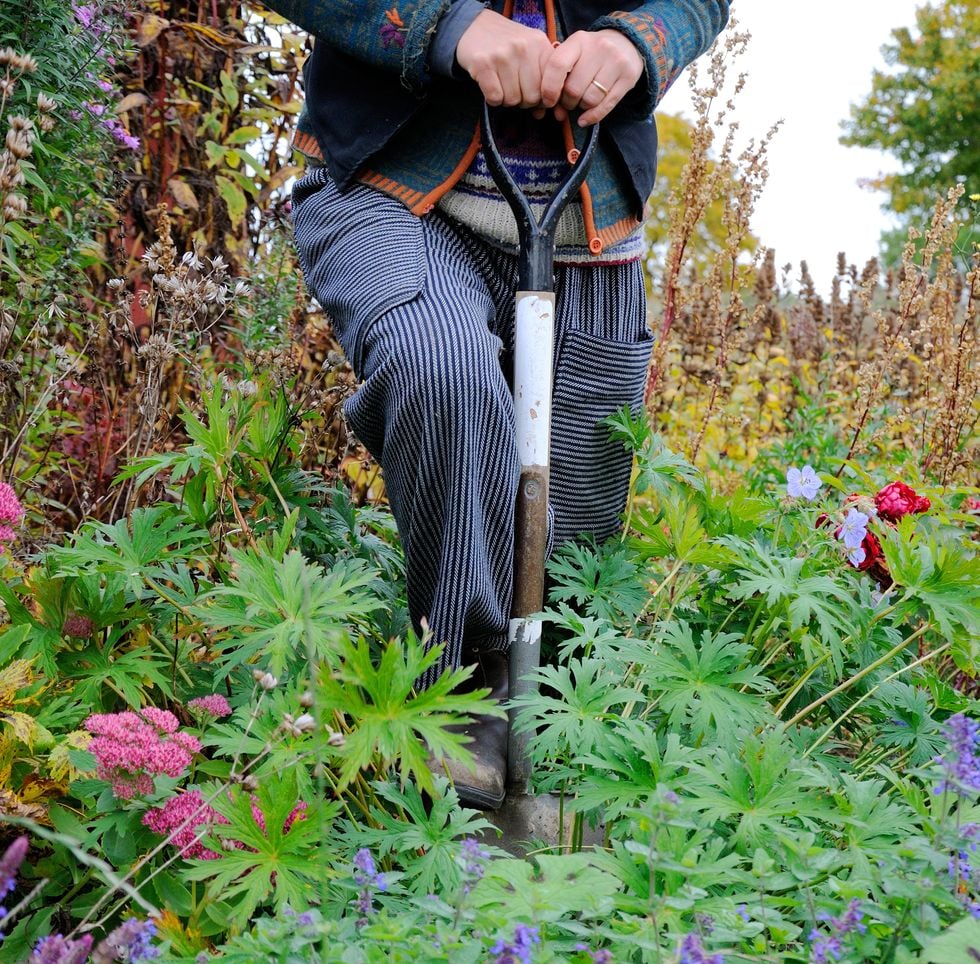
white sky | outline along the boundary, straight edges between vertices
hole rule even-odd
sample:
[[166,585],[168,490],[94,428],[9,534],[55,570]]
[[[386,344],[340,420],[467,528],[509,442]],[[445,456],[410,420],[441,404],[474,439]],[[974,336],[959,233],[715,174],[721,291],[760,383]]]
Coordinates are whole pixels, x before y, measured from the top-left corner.
[[[839,145],[840,122],[849,116],[849,104],[860,101],[870,90],[872,69],[886,67],[880,49],[896,26],[915,26],[914,10],[926,0],[828,0],[809,6],[783,0],[734,0],[733,11],[741,27],[753,35],[748,52],[739,62],[750,77],[735,106],[742,134],[761,137],[776,119],[785,120],[770,149],[770,178],[751,224],[761,244],[775,248],[777,265],[793,262],[795,279],[800,259],[806,259],[819,289],[827,293],[839,249],[859,268],[877,252],[878,235],[891,224],[879,207],[885,195],[858,187],[857,179],[896,169],[895,160],[874,150]],[[688,92],[683,76],[665,98],[661,110],[692,116]]]

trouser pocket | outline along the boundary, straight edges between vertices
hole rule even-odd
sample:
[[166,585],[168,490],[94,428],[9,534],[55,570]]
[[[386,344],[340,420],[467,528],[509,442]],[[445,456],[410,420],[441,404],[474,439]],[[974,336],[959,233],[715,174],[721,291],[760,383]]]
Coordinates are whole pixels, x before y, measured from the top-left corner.
[[585,532],[601,540],[616,532],[627,496],[633,455],[619,442],[610,441],[610,429],[600,421],[626,405],[636,414],[642,410],[644,388],[653,341],[649,335],[637,342],[614,341],[580,330],[566,330],[559,348],[552,417],[550,498],[555,514],[555,541],[559,544]]

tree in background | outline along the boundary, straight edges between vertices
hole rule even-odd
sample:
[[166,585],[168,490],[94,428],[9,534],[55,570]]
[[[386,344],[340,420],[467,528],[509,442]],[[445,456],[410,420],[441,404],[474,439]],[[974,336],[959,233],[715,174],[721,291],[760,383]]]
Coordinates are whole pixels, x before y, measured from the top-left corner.
[[[900,228],[882,235],[883,256],[890,263],[897,262],[908,226],[927,224],[938,196],[957,183],[965,185],[967,197],[980,191],[980,61],[980,0],[946,0],[916,10],[916,33],[904,26],[891,31],[894,41],[882,48],[889,70],[874,70],[871,91],[863,101],[853,106],[841,140],[845,145],[877,148],[895,156],[902,163],[902,171],[867,180],[868,187],[888,192],[888,199],[884,206],[898,216]],[[977,236],[975,229],[965,229],[958,243],[968,252],[971,234]]]

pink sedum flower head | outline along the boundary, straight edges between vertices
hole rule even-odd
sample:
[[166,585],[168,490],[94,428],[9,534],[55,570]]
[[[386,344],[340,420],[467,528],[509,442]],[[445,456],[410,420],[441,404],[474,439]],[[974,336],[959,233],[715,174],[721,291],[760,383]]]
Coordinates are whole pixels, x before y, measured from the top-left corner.
[[[173,795],[162,807],[150,809],[143,817],[142,823],[155,832],[169,838],[168,842],[177,848],[183,858],[211,860],[219,858],[221,854],[205,846],[200,840],[215,826],[227,825],[230,821],[205,802],[202,792],[196,789]],[[295,822],[306,818],[307,803],[300,801],[287,817],[282,831],[287,833]],[[256,824],[262,831],[266,831],[265,820],[255,796],[250,796],[251,813]],[[230,841],[228,845],[236,849],[246,849],[239,841]]]
[[158,834],[168,837],[171,844],[177,848],[181,856],[188,859],[216,859],[221,855],[203,845],[200,840],[212,826],[230,822],[205,802],[200,790],[192,790],[172,796],[162,807],[149,809],[142,819],[144,825]]
[[5,543],[12,541],[15,537],[13,526],[19,524],[26,512],[9,483],[0,482],[0,553],[6,550]]
[[183,775],[201,746],[195,737],[179,731],[179,720],[171,713],[152,706],[137,712],[130,711],[112,714],[94,714],[86,720],[84,726],[94,737],[87,748],[97,759],[97,777],[111,782],[115,795],[122,800],[153,792],[153,776],[164,775],[175,778]]
[[220,694],[213,694],[192,699],[186,704],[195,717],[203,721],[222,718],[231,714],[232,710],[226,698]]
[[823,484],[810,465],[805,465],[802,470],[792,467],[787,472],[787,482],[786,489],[789,496],[793,498],[805,498],[808,502],[814,500]]

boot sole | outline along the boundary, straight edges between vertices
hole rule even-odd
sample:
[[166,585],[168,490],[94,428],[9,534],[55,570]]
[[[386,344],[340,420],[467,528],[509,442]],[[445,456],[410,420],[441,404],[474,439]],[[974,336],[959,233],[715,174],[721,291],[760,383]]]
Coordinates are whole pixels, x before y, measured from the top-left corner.
[[506,797],[506,791],[502,792],[498,795],[493,795],[480,789],[459,784],[455,784],[455,789],[460,800],[461,804],[481,810],[498,810]]

